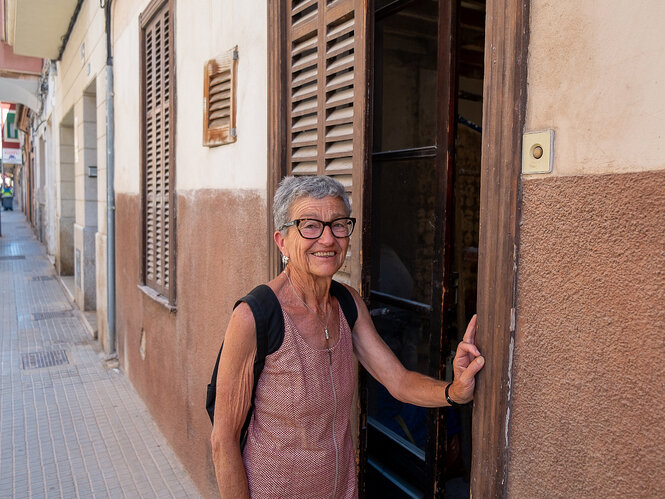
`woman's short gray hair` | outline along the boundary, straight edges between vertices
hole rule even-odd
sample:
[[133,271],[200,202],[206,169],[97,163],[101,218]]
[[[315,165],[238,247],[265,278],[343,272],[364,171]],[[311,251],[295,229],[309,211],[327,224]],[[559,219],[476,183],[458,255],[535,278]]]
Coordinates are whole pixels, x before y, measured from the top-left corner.
[[336,180],[328,176],[287,176],[282,179],[275,193],[273,205],[273,217],[276,230],[282,230],[284,225],[289,222],[289,215],[292,204],[297,200],[304,197],[312,197],[316,199],[321,199],[328,196],[338,197],[344,202],[346,209],[347,217],[351,214],[350,202],[343,185]]

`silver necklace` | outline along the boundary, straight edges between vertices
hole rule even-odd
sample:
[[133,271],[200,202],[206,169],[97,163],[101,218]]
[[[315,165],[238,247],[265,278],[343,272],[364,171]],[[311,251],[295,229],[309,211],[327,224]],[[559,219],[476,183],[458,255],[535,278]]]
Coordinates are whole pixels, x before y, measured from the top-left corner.
[[291,288],[294,294],[303,305],[315,316],[317,320],[322,326],[324,329],[325,340],[329,340],[328,324],[332,310],[332,307],[329,307],[328,315],[325,323],[321,321],[318,315],[300,296],[295,289],[290,278],[288,274],[284,271]]

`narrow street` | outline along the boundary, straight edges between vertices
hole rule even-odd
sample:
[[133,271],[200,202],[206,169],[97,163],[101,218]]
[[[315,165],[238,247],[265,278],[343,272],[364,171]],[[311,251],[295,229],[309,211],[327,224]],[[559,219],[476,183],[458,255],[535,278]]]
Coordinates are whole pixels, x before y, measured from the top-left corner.
[[106,365],[103,353],[84,325],[82,315],[70,300],[45,252],[20,211],[1,212],[0,270],[0,498],[77,497],[199,497],[197,490],[152,420],[149,413],[121,370]]

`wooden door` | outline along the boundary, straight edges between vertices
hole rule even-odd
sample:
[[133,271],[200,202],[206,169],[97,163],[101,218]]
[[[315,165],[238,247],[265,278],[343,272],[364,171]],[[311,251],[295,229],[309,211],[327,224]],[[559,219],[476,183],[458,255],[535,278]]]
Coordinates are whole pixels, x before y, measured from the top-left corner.
[[[480,126],[482,107],[482,57],[484,22],[484,2],[475,2],[477,9],[446,0],[376,1],[372,15],[373,62],[371,67],[372,151],[370,165],[365,179],[366,203],[365,224],[366,244],[364,274],[369,308],[378,332],[408,369],[451,381],[453,353],[475,308],[480,174]],[[443,495],[445,489],[450,497],[468,497],[471,450],[471,409],[428,410],[399,402],[365,372],[361,384],[362,428],[361,486],[366,497],[431,497]],[[458,103],[468,115],[460,115]],[[468,24],[476,22],[472,34]]]

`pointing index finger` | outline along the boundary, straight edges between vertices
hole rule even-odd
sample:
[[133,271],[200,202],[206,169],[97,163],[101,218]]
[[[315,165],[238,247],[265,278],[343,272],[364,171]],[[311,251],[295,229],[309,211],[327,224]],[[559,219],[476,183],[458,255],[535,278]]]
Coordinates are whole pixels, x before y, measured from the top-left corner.
[[464,341],[471,344],[475,344],[475,335],[477,327],[477,316],[478,315],[474,314],[469,323],[463,338],[463,342]]

